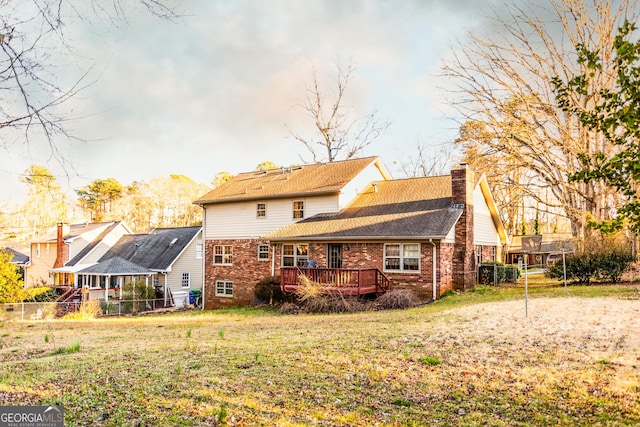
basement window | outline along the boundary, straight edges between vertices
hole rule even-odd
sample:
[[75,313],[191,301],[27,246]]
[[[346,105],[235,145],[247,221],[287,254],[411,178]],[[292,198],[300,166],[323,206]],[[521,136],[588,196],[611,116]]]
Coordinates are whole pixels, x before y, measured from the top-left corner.
[[229,297],[233,297],[233,282],[229,281],[219,280],[215,282],[216,286],[215,293],[216,296]]

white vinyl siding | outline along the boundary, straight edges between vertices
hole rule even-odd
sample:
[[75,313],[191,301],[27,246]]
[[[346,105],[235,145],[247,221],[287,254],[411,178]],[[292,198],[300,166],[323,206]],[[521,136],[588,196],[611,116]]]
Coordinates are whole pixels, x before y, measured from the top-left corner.
[[500,246],[500,239],[487,204],[485,199],[479,186],[478,185],[474,191],[474,216],[473,220],[474,224],[474,245],[491,246]]
[[[261,236],[297,221],[292,218],[292,208],[294,200],[301,200],[297,198],[288,198],[286,199],[271,199],[267,201],[268,207],[268,213],[266,217],[256,217],[256,202],[252,201],[232,203],[206,205],[206,240],[236,239],[249,239]],[[304,217],[308,218],[319,213],[339,212],[337,195],[305,197]]]
[[339,209],[343,208],[350,202],[369,184],[374,181],[378,181],[385,180],[381,172],[373,162],[365,168],[343,188],[339,197]]
[[[168,286],[172,292],[179,292],[183,290],[182,285],[183,273],[189,273],[190,289],[202,289],[203,279],[203,268],[202,259],[198,259],[196,256],[198,242],[202,241],[201,232],[193,240],[184,250],[171,267],[171,271],[166,276]],[[157,276],[160,280],[160,285],[164,287],[164,274],[158,274]]]

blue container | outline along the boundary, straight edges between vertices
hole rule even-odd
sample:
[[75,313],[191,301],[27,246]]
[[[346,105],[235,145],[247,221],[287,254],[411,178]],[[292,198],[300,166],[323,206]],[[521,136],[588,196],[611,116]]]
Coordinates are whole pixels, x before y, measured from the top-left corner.
[[195,300],[194,293],[195,292],[191,291],[189,293],[189,304],[194,304]]

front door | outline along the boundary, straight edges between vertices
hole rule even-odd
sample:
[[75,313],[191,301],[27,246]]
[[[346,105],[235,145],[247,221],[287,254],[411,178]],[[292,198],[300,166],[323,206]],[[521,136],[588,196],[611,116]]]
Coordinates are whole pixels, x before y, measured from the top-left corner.
[[328,244],[328,268],[342,268],[342,244]]

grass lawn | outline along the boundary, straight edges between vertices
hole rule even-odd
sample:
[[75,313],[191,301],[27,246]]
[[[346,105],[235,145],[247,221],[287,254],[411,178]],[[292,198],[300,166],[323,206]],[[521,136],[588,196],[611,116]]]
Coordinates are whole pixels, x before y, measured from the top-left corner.
[[528,314],[525,318],[522,282],[510,288],[478,287],[475,291],[448,296],[435,303],[408,310],[332,315],[281,315],[271,310],[253,309],[176,313],[152,316],[75,321],[0,322],[0,405],[63,404],[67,426],[257,426],[418,426],[431,425],[454,426],[611,426],[640,424],[640,287],[628,285],[565,288],[537,277],[530,277]]

